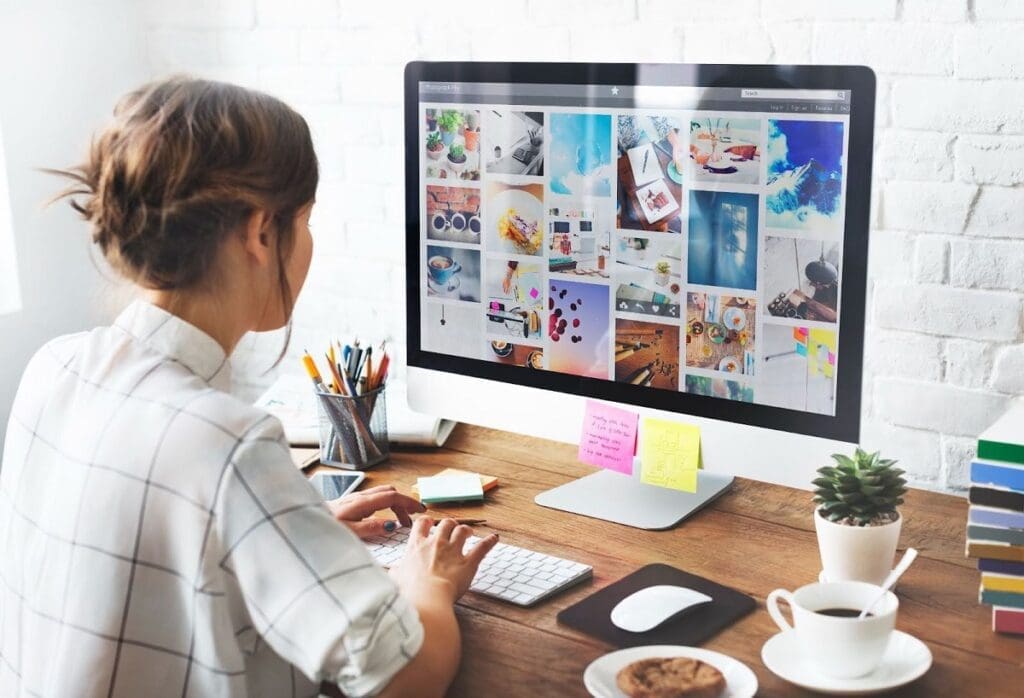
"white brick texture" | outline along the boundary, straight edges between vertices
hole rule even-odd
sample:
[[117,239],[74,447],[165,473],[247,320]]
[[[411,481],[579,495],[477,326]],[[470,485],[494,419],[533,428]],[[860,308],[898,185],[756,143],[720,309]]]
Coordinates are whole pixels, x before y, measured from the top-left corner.
[[956,139],[955,156],[958,178],[964,181],[982,184],[993,184],[1007,186],[1014,186],[1024,183],[1024,137],[998,136],[975,136],[965,135]]
[[[402,71],[408,60],[510,60],[854,64],[871,66],[877,75],[875,153],[873,170],[862,442],[898,457],[916,485],[940,489],[963,489],[974,438],[1024,386],[1024,54],[1019,37],[1024,24],[1024,0],[722,0],[704,4],[682,0],[491,0],[442,6],[417,0],[360,2],[345,0],[143,0],[144,45],[152,76],[188,72],[266,90],[288,101],[308,119],[322,169],[313,224],[316,254],[307,285],[295,311],[292,348],[282,365],[293,366],[300,347],[349,333],[390,339],[397,361],[405,355]],[[280,352],[280,334],[243,341],[235,356],[237,385],[250,397],[274,377],[266,372]]]
[[950,385],[886,377],[878,379],[876,383],[875,406],[879,416],[896,425],[912,428],[934,430],[950,435],[975,436],[994,422],[1007,407],[1008,399],[1005,395],[987,391],[966,389]]
[[979,339],[997,342],[1014,341],[1020,338],[1022,302],[1019,294],[975,290],[957,289],[942,285],[922,285],[878,284],[875,288],[873,298],[876,321],[881,327],[940,335]]

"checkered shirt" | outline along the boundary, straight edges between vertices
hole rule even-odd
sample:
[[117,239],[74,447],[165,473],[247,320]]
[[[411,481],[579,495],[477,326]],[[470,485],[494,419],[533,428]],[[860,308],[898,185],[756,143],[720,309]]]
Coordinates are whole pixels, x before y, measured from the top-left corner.
[[349,696],[377,693],[418,652],[424,633],[415,611],[349,528],[334,520],[316,491],[293,465],[279,420],[225,393],[229,380],[227,357],[213,338],[175,316],[140,300],[126,309],[112,326],[54,340],[41,349],[27,367],[11,412],[0,471],[0,696],[314,696],[321,681],[334,682]]

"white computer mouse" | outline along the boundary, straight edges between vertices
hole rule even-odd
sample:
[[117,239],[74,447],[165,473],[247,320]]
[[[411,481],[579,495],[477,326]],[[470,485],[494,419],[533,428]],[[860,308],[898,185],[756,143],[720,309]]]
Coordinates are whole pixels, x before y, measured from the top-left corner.
[[612,610],[610,616],[612,623],[619,628],[631,632],[645,632],[653,629],[680,613],[696,606],[712,602],[712,597],[685,587],[672,585],[654,585],[637,591],[621,600]]

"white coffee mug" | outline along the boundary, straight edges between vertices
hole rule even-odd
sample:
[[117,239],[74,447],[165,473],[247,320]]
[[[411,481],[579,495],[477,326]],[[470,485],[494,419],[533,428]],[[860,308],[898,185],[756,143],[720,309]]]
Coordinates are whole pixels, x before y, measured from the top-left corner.
[[[818,612],[833,609],[843,609],[859,612],[881,593],[881,587],[863,582],[846,581],[808,584],[792,592],[782,589],[773,590],[767,597],[766,604],[769,614],[782,631],[794,630],[804,659],[821,674],[836,678],[856,678],[870,673],[879,665],[893,632],[899,603],[894,593],[888,591],[875,605],[870,616],[862,620],[855,617],[839,617]],[[780,598],[788,602],[793,619],[792,626],[787,622],[778,605]]]

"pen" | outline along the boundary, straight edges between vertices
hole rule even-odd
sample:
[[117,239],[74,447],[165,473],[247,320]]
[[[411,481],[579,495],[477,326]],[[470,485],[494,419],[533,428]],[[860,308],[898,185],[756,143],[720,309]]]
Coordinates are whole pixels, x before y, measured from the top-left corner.
[[372,353],[372,347],[368,347],[363,354],[361,363],[357,368],[355,375],[356,379],[361,379],[364,374],[365,369],[371,359]]

